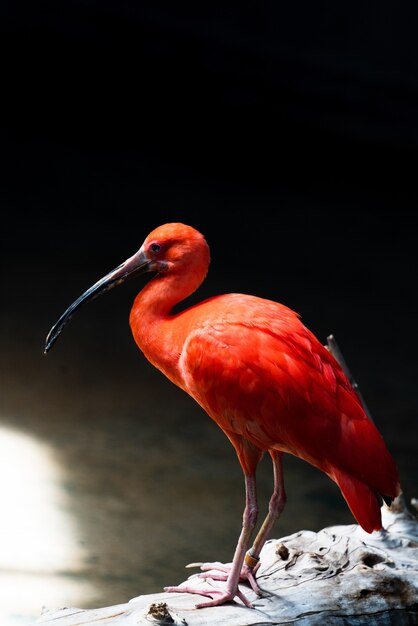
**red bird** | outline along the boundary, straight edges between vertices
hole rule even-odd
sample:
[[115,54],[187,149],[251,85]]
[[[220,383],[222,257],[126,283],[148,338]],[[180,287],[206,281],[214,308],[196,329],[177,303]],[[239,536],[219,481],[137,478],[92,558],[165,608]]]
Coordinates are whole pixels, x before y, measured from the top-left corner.
[[[47,337],[45,353],[51,348],[69,318],[84,302],[125,281],[146,272],[155,272],[154,276],[136,297],[130,315],[130,324],[135,341],[148,360],[195,400],[221,428],[234,447],[245,476],[246,498],[242,529],[230,568],[219,564],[203,564],[203,571],[215,567],[222,572],[215,578],[227,580],[224,588],[167,587],[165,591],[187,591],[209,596],[210,600],[197,605],[201,607],[218,605],[239,597],[244,604],[252,606],[237,585],[245,579],[259,592],[254,576],[257,569],[261,550],[286,502],[282,472],[282,453],[289,453],[303,459],[321,470],[337,483],[353,515],[364,530],[370,533],[381,528],[380,496],[389,504],[400,492],[397,468],[379,432],[365,413],[360,400],[338,362],[322,344],[301,322],[298,314],[279,303],[249,295],[229,294],[213,297],[178,313],[173,313],[173,308],[197,289],[206,276],[210,260],[209,247],[203,235],[192,227],[179,223],[171,223],[159,227],[149,234],[138,252],[93,285],[64,312]],[[265,451],[271,455],[274,472],[274,488],[267,517],[249,549],[258,513],[256,493],[256,467]]]

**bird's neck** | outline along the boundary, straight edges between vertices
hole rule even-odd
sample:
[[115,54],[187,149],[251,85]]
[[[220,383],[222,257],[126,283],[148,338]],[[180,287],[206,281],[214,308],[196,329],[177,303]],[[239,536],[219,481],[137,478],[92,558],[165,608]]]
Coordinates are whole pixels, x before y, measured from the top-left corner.
[[130,315],[130,325],[135,341],[148,360],[178,386],[183,387],[182,378],[178,368],[178,362],[187,334],[187,316],[183,313],[172,315],[173,307],[191,294],[199,285],[187,285],[174,275],[158,276],[148,283],[137,296],[132,307]]

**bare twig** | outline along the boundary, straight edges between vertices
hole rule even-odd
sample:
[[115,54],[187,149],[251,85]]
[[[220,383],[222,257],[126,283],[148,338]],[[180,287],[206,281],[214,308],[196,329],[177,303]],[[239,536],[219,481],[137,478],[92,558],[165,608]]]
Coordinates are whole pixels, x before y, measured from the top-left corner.
[[357,394],[362,404],[364,410],[367,415],[372,422],[374,422],[373,418],[366,404],[358,386],[358,385],[350,371],[340,349],[334,336],[335,335],[329,335],[327,338],[327,344],[326,346],[329,351],[339,363],[347,377],[351,385]]

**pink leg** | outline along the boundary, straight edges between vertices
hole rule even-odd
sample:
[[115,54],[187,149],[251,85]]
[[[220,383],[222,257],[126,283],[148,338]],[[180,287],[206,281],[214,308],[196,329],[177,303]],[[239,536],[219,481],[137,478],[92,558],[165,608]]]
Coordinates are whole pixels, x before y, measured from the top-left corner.
[[[246,554],[240,576],[240,580],[249,582],[254,592],[261,595],[261,592],[255,580],[254,576],[259,566],[259,557],[262,549],[271,532],[274,525],[280,516],[286,503],[286,497],[283,478],[282,467],[282,453],[274,450],[269,452],[273,461],[274,481],[274,489],[269,504],[269,511],[255,539],[251,548]],[[226,580],[230,567],[220,563],[205,563],[200,564],[201,570],[212,570],[200,576],[216,580]],[[223,575],[215,572],[225,572]]]
[[[191,586],[171,587],[166,587],[164,590],[168,592],[189,592],[212,597],[213,599],[209,601],[198,604],[195,608],[200,608],[219,605],[232,600],[237,596],[248,608],[253,606],[246,597],[238,590],[238,585],[243,573],[243,566],[245,555],[257,520],[258,510],[256,490],[255,471],[251,474],[245,474],[246,500],[246,504],[243,516],[243,523],[241,532],[232,562],[232,566],[229,568],[216,567],[217,564],[207,564],[209,568],[224,569],[229,571],[227,577],[208,573],[201,575],[209,580],[217,578],[219,580],[226,578],[226,587],[223,589],[212,587],[199,589]],[[244,578],[248,578],[244,573]],[[215,594],[218,598],[213,598]],[[244,569],[248,569],[245,565]]]
[[259,557],[262,549],[266,541],[269,537],[272,529],[282,512],[286,503],[286,497],[283,478],[282,465],[282,453],[273,449],[270,453],[273,462],[274,478],[274,489],[269,504],[269,511],[255,539],[252,547],[247,553],[245,559],[246,565],[250,568],[255,568],[259,562]]
[[[270,453],[273,462],[274,480],[274,489],[269,504],[269,511],[258,533],[250,550],[248,550],[245,556],[239,579],[242,581],[247,581],[251,586],[254,592],[261,595],[261,591],[258,586],[254,576],[259,566],[259,557],[262,549],[266,541],[269,537],[275,523],[280,516],[286,503],[286,499],[282,469],[282,453],[273,449]],[[226,573],[230,571],[230,567],[219,563],[206,563],[201,565],[201,569],[210,571],[200,576],[216,580],[227,580]],[[220,574],[216,572],[225,572]]]

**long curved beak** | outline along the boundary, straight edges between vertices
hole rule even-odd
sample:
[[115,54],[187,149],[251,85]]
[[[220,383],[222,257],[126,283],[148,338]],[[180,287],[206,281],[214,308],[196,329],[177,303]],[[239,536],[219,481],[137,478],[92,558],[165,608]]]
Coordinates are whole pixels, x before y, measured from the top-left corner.
[[145,256],[142,247],[133,256],[107,274],[88,289],[76,300],[68,307],[51,329],[47,336],[44,352],[46,354],[52,347],[61,333],[64,327],[76,311],[86,302],[92,300],[107,291],[127,280],[149,271],[153,271],[152,262]]

